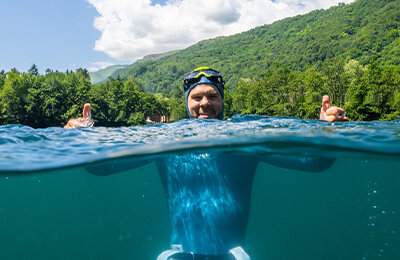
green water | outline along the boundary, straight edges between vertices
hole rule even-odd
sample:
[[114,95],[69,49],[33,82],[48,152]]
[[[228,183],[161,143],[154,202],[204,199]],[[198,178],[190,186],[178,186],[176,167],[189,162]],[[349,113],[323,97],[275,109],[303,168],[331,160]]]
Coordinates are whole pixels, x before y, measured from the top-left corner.
[[[156,259],[158,254],[169,247],[169,227],[166,203],[162,186],[155,164],[153,163],[139,168],[104,177],[91,175],[81,167],[17,175],[0,175],[0,234],[0,259]],[[275,259],[400,259],[400,218],[400,161],[383,157],[369,158],[339,158],[331,168],[323,172],[313,173],[284,169],[261,163],[258,167],[253,186],[250,217],[247,229],[246,244],[254,260]]]
[[[226,153],[235,155],[232,160],[254,156],[269,156],[279,155],[298,158],[318,156],[336,158],[335,163],[327,170],[316,173],[279,168],[265,163],[259,163],[253,182],[250,213],[244,248],[250,252],[252,260],[319,259],[335,260],[400,259],[400,121],[333,123],[302,119],[238,115],[227,120],[183,120],[176,123],[133,127],[107,128],[100,127],[69,129],[56,128],[36,129],[19,125],[0,126],[0,259],[106,259],[153,260],[170,246],[171,232],[164,189],[155,163],[107,176],[96,176],[86,171],[84,167],[98,166],[97,162],[108,162],[112,157],[114,165],[118,166],[135,159],[145,160],[178,153]],[[224,173],[248,174],[251,179],[253,173],[234,168],[247,163],[238,161],[230,166],[230,158],[223,161]],[[175,161],[177,167],[185,164]]]
[[247,239],[255,259],[400,259],[399,244],[400,221],[398,217],[400,192],[400,163],[395,161],[357,160],[351,160],[339,159],[330,169],[321,173],[308,173],[291,171],[270,167],[266,165],[261,166],[256,177]]
[[169,246],[167,211],[162,188],[154,164],[108,177],[99,177],[91,175],[82,168],[78,168],[17,176],[1,177],[0,186],[2,200],[0,210],[0,231],[3,235],[0,239],[0,259],[155,259],[159,252]]

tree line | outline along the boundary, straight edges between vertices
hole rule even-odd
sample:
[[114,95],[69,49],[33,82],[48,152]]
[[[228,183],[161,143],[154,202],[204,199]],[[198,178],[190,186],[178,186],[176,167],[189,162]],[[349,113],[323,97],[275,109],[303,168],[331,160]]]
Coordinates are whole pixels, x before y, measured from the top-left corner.
[[81,117],[83,104],[89,102],[92,106],[92,112],[95,125],[100,126],[122,126],[144,124],[147,117],[157,114],[172,114],[173,119],[182,117],[179,113],[185,113],[185,106],[178,106],[184,102],[177,97],[166,98],[160,95],[144,92],[142,86],[133,78],[123,81],[119,78],[115,79],[110,78],[104,83],[95,85],[91,84],[88,71],[80,68],[75,71],[55,72],[47,69],[44,75],[39,74],[35,64],[28,72],[20,72],[14,69],[6,73],[3,69],[0,73],[0,124],[22,124],[38,128],[64,125],[71,118]]
[[[328,94],[331,98],[331,103],[344,108],[349,119],[355,121],[388,120],[400,119],[400,65],[383,65],[373,60],[367,65],[362,65],[356,60],[344,60],[335,58],[319,65],[315,65],[302,72],[291,70],[288,66],[278,63],[273,64],[261,74],[250,78],[240,78],[237,86],[225,88],[225,119],[235,114],[252,114],[272,116],[289,116],[310,119],[315,119],[319,117],[322,96]],[[36,127],[63,126],[69,119],[81,116],[83,104],[88,102],[92,104],[93,118],[97,126],[127,126],[145,124],[146,118],[159,114],[171,116],[172,121],[179,120],[187,117],[182,86],[175,85],[169,94],[143,92],[143,86],[133,77],[126,80],[109,78],[106,82],[97,85],[91,84],[87,69],[77,69],[76,71],[58,72],[47,71],[44,76],[39,74],[35,65],[28,72],[21,73],[14,69],[7,73],[0,71],[0,124],[21,124]]]

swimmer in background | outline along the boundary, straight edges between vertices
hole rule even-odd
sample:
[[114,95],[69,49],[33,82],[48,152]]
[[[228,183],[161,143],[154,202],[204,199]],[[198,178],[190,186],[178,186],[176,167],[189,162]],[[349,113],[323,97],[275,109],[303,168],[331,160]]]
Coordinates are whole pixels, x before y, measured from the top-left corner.
[[[211,259],[216,260],[249,260],[250,256],[245,249],[245,234],[249,215],[252,185],[257,166],[262,161],[279,167],[312,172],[319,172],[327,169],[334,163],[334,159],[322,157],[290,157],[278,155],[261,156],[257,155],[236,155],[220,153],[186,153],[184,154],[169,154],[155,160],[163,186],[167,202],[171,229],[170,249],[163,252],[158,256],[157,260]],[[223,119],[224,81],[220,73],[204,66],[195,70],[184,78],[184,84],[186,107],[190,118],[199,119]],[[86,168],[91,174],[104,176],[139,167],[153,161],[151,160],[120,159],[115,162],[105,162]],[[332,122],[337,121],[347,121],[343,109],[336,107],[330,107],[328,96],[324,96],[321,110],[320,119]]]

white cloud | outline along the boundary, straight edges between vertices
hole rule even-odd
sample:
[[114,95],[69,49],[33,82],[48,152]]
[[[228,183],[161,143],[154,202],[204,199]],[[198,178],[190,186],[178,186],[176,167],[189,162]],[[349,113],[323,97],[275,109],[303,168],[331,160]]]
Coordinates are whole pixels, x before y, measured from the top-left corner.
[[133,61],[146,55],[160,53],[187,47],[201,40],[224,35],[229,35],[245,31],[260,25],[267,24],[286,17],[303,14],[316,9],[328,8],[341,2],[349,3],[354,0],[220,0],[168,0],[165,5],[151,5],[151,0],[86,0],[95,7],[100,16],[95,18],[94,26],[102,33],[101,38],[96,41],[95,50],[104,52],[111,57],[121,61]]

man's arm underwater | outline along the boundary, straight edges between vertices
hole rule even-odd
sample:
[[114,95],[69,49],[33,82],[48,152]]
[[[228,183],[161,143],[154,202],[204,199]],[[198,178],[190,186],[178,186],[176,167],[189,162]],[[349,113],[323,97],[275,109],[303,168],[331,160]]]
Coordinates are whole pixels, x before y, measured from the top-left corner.
[[333,158],[322,157],[308,156],[296,156],[274,155],[270,155],[268,156],[260,156],[259,161],[268,163],[278,167],[289,169],[304,171],[311,172],[320,172],[325,170],[331,167],[336,160]]
[[152,162],[154,160],[150,159],[144,159],[126,158],[122,158],[124,159],[112,160],[96,163],[85,168],[88,172],[94,175],[101,176],[105,176],[133,169],[146,165]]

